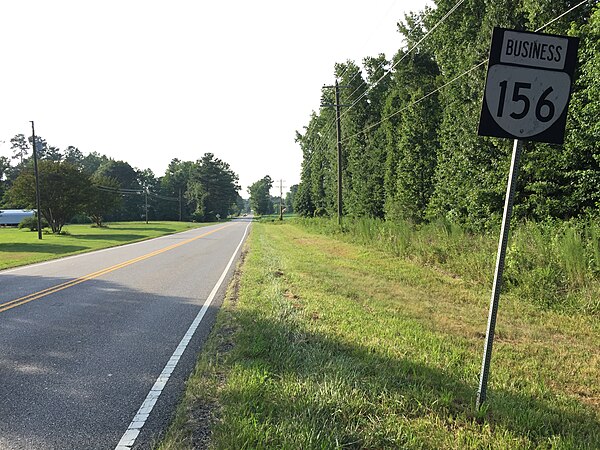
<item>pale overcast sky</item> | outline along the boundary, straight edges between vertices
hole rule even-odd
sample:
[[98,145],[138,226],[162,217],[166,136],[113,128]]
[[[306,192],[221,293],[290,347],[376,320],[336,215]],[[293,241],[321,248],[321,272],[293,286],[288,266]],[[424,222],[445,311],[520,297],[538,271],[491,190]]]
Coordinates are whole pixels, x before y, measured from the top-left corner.
[[140,169],[149,168],[161,177],[171,159],[195,160],[208,151],[230,164],[240,178],[241,195],[247,198],[246,186],[268,174],[288,186],[300,182],[301,149],[294,141],[295,133],[308,123],[311,111],[319,108],[321,85],[332,83],[334,63],[361,59],[383,52],[389,59],[403,43],[395,25],[408,11],[422,10],[427,0],[390,0],[368,1],[346,0],[249,1],[237,0],[205,2],[199,0],[143,1],[126,0],[112,1],[22,1],[0,2],[0,36],[2,59],[0,94],[0,148],[0,155],[11,156],[9,139],[19,133],[31,135],[30,120],[35,120],[36,132],[56,147],[76,146],[85,154],[94,151],[125,161]]

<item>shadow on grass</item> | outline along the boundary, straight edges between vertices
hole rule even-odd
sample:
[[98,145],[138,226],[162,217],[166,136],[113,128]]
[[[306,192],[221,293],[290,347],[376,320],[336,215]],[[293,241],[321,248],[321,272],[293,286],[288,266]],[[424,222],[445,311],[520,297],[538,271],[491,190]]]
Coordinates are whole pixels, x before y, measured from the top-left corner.
[[[542,398],[505,390],[490,391],[487,414],[477,417],[474,407],[477,385],[468,383],[452,373],[456,368],[445,370],[403,358],[381,354],[380,349],[348,344],[332,336],[309,332],[294,321],[275,321],[257,317],[256,311],[236,310],[240,330],[231,354],[232,362],[249,374],[262,374],[263,384],[244,386],[232,393],[234,403],[240,405],[237,414],[259,422],[265,431],[275,434],[274,430],[320,430],[317,436],[303,441],[264,441],[259,432],[256,436],[244,435],[245,439],[258,438],[251,446],[273,445],[285,447],[302,444],[312,448],[397,448],[448,445],[448,440],[440,443],[444,436],[455,445],[467,447],[487,446],[486,442],[507,444],[516,438],[519,446],[549,446],[557,440],[567,448],[600,448],[600,425],[593,411],[580,407],[577,402],[547,394]],[[292,381],[297,386],[279,390],[275,388],[281,380]],[[229,429],[225,433],[239,433],[239,430]],[[465,434],[462,430],[472,433],[471,441]],[[436,437],[428,435],[428,428],[432,434],[443,433]],[[416,423],[414,430],[407,421]],[[289,439],[298,439],[297,434]]]
[[88,247],[71,245],[52,244],[42,243],[0,243],[0,252],[11,252],[34,253],[47,253],[61,255],[63,254],[76,252],[88,249]]

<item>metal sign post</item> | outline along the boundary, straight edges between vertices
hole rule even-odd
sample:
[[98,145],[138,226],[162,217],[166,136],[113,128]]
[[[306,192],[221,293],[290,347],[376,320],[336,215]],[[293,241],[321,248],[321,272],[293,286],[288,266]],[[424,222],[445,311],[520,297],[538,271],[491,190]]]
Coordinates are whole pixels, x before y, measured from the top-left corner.
[[478,131],[479,135],[514,139],[514,144],[505,200],[490,306],[480,380],[475,408],[480,409],[486,398],[496,320],[516,183],[523,140],[562,144],[564,140],[564,133],[574,71],[577,58],[578,38],[494,28],[491,45],[485,89]]
[[486,397],[487,388],[496,320],[502,280],[508,238],[514,198],[515,189],[523,143],[522,141],[515,139],[514,142],[511,163],[509,174],[500,236],[499,240],[495,271],[488,320],[485,345],[479,387],[477,395],[476,408],[479,410]]

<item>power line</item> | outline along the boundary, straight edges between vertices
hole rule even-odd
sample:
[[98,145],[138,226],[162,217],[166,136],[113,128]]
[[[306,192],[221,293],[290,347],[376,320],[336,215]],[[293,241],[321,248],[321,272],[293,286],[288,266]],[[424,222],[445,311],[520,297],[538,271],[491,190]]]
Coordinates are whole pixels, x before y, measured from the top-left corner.
[[126,195],[134,194],[138,195],[144,193],[144,191],[143,190],[139,190],[122,188],[117,188],[108,186],[96,185],[95,186],[96,188],[100,190],[108,192],[112,192],[121,194]]
[[377,122],[368,126],[356,133],[348,137],[344,140],[350,139],[370,130],[375,127],[379,125],[385,121],[399,114],[409,108],[417,104],[451,84],[474,70],[479,67],[487,63],[487,60],[483,61],[457,76],[448,82],[432,91],[409,104],[405,106],[399,110],[383,118]]
[[[387,11],[379,22],[375,28],[379,28],[379,26],[383,21],[389,14],[396,2],[395,0],[390,6]],[[338,76],[336,76],[336,79],[340,79],[344,76],[348,69],[350,65],[346,64],[342,73]],[[361,69],[357,66],[358,70],[354,74],[347,83],[352,82],[357,75],[361,73]],[[419,24],[423,21],[425,17],[429,15],[433,9],[426,13],[415,25]],[[383,67],[386,64],[390,62],[386,59],[379,66],[376,71]],[[326,133],[330,130],[335,122],[335,118],[330,124]],[[348,97],[351,98],[354,94],[354,93],[360,89],[358,86]],[[412,34],[413,30],[411,30],[407,37],[408,37]],[[371,35],[366,42],[372,37],[372,33]]]
[[397,61],[391,66],[389,70],[359,96],[354,102],[342,115],[342,117],[346,114],[366,95],[380,82],[401,62],[416,48],[440,25],[466,0],[459,0],[426,34],[415,44]]
[[148,194],[152,197],[167,201],[179,201],[179,198],[175,197],[171,197],[165,196],[158,194],[153,193],[149,191],[148,190]]
[[[397,0],[394,0],[387,10],[384,15],[379,21],[375,27],[375,30],[379,29],[381,24],[385,18],[389,16],[390,12],[393,8],[397,2]],[[373,30],[368,38],[364,41],[363,46],[364,49],[365,45],[365,44],[369,42],[373,36],[374,32]],[[339,77],[335,77],[340,80],[346,72],[348,68],[347,64],[342,73]],[[358,72],[349,80],[352,81],[356,76]]]
[[[96,188],[102,191],[106,192],[117,193],[123,195],[138,195],[146,193],[146,190],[141,190],[121,188],[99,185],[95,185]],[[152,197],[163,200],[168,201],[179,201],[179,198],[166,196],[159,194],[154,193],[148,190],[147,189],[147,194]]]
[[588,0],[583,0],[583,1],[576,5],[571,8],[539,28],[534,31],[538,32],[542,30],[548,26],[574,10],[584,4],[588,2]]
[[[454,78],[443,85],[430,92],[405,106],[399,110],[383,118],[379,121],[366,127],[353,135],[344,138],[345,141],[355,137],[379,125],[385,121],[399,114],[409,108],[417,104],[446,87],[455,82],[459,79],[476,69],[487,63],[487,60],[484,60]],[[577,8],[588,2],[588,0],[584,0],[579,3],[535,30],[535,32],[539,32]]]
[[[431,29],[398,60],[376,81],[367,88],[341,115],[340,119],[346,114],[366,95],[380,82],[402,61],[416,48],[440,25],[466,0],[459,0],[449,11],[447,11],[444,15]],[[427,16],[426,14],[415,26],[421,23]],[[356,134],[344,139],[345,141],[359,134],[359,133]],[[351,96],[360,88],[357,88],[349,95]],[[330,125],[329,128],[331,128],[335,122],[335,118]],[[355,76],[360,72],[356,71]],[[369,129],[373,127],[372,125]]]
[[[426,13],[422,15],[418,21],[414,23],[413,27],[406,36],[407,42],[409,37],[414,33],[417,28],[416,27],[420,25],[435,9],[429,9]],[[391,63],[392,62],[386,59],[379,65],[375,71],[376,73],[380,69],[384,67],[385,64]],[[357,87],[353,92],[348,95],[350,99],[361,87]],[[357,71],[351,79],[347,83],[351,82],[356,76],[361,71]]]

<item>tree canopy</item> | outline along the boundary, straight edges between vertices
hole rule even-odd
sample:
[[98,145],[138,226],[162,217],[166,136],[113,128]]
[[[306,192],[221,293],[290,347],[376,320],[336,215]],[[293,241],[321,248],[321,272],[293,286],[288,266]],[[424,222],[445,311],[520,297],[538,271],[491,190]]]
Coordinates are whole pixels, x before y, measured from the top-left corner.
[[[238,177],[227,163],[217,158],[211,153],[206,153],[197,162],[172,159],[163,177],[158,177],[149,169],[136,169],[125,161],[115,160],[96,152],[85,154],[75,146],[68,146],[64,151],[50,145],[41,136],[36,136],[42,199],[41,213],[47,220],[54,232],[60,232],[63,225],[74,218],[79,221],[89,217],[98,227],[107,221],[144,219],[147,201],[149,220],[185,220],[214,221],[245,210],[245,204],[239,195]],[[13,153],[12,160],[7,157],[0,157],[0,205],[18,208],[33,208],[35,204],[35,194],[32,157],[29,153],[31,139],[19,134],[11,140]]]
[[[54,233],[59,233],[64,225],[77,213],[84,209],[91,188],[88,177],[70,163],[47,160],[39,161],[40,211]],[[36,206],[35,181],[33,170],[31,166],[21,172],[8,192],[8,200],[14,204],[33,210]]]
[[[452,0],[435,0],[436,7],[409,14],[397,27],[407,44],[388,61],[381,55],[364,58],[362,71],[352,60],[334,66],[334,75],[345,88],[341,90],[343,147],[342,170],[345,215],[409,220],[416,223],[442,217],[476,228],[485,228],[500,218],[512,145],[509,140],[476,136],[486,71],[483,62],[487,60],[493,26],[533,30],[545,25],[574,5],[568,0],[533,2],[529,0],[503,0],[492,4],[483,0],[469,0],[450,13],[456,2]],[[523,219],[569,218],[597,212],[600,205],[600,131],[597,118],[600,110],[599,9],[588,4],[579,7],[546,27],[543,32],[580,36],[579,62],[568,119],[565,145],[526,143],[514,214]],[[296,212],[305,215],[334,215],[336,207],[337,173],[335,115],[331,108],[323,108],[312,114],[306,127],[295,136],[303,154],[301,177],[294,203]],[[323,103],[332,103],[331,92],[323,90]]]
[[229,165],[223,161],[217,158],[211,153],[206,153],[202,158],[195,163],[191,169],[188,184],[188,198],[195,206],[194,215],[198,221],[212,221],[227,217],[230,211],[236,207],[237,193],[240,188],[237,184],[238,176],[231,170]]
[[270,195],[270,189],[272,188],[273,182],[269,175],[266,176],[255,182],[247,188],[250,195],[250,208],[258,215],[263,215],[272,214],[274,210]]

